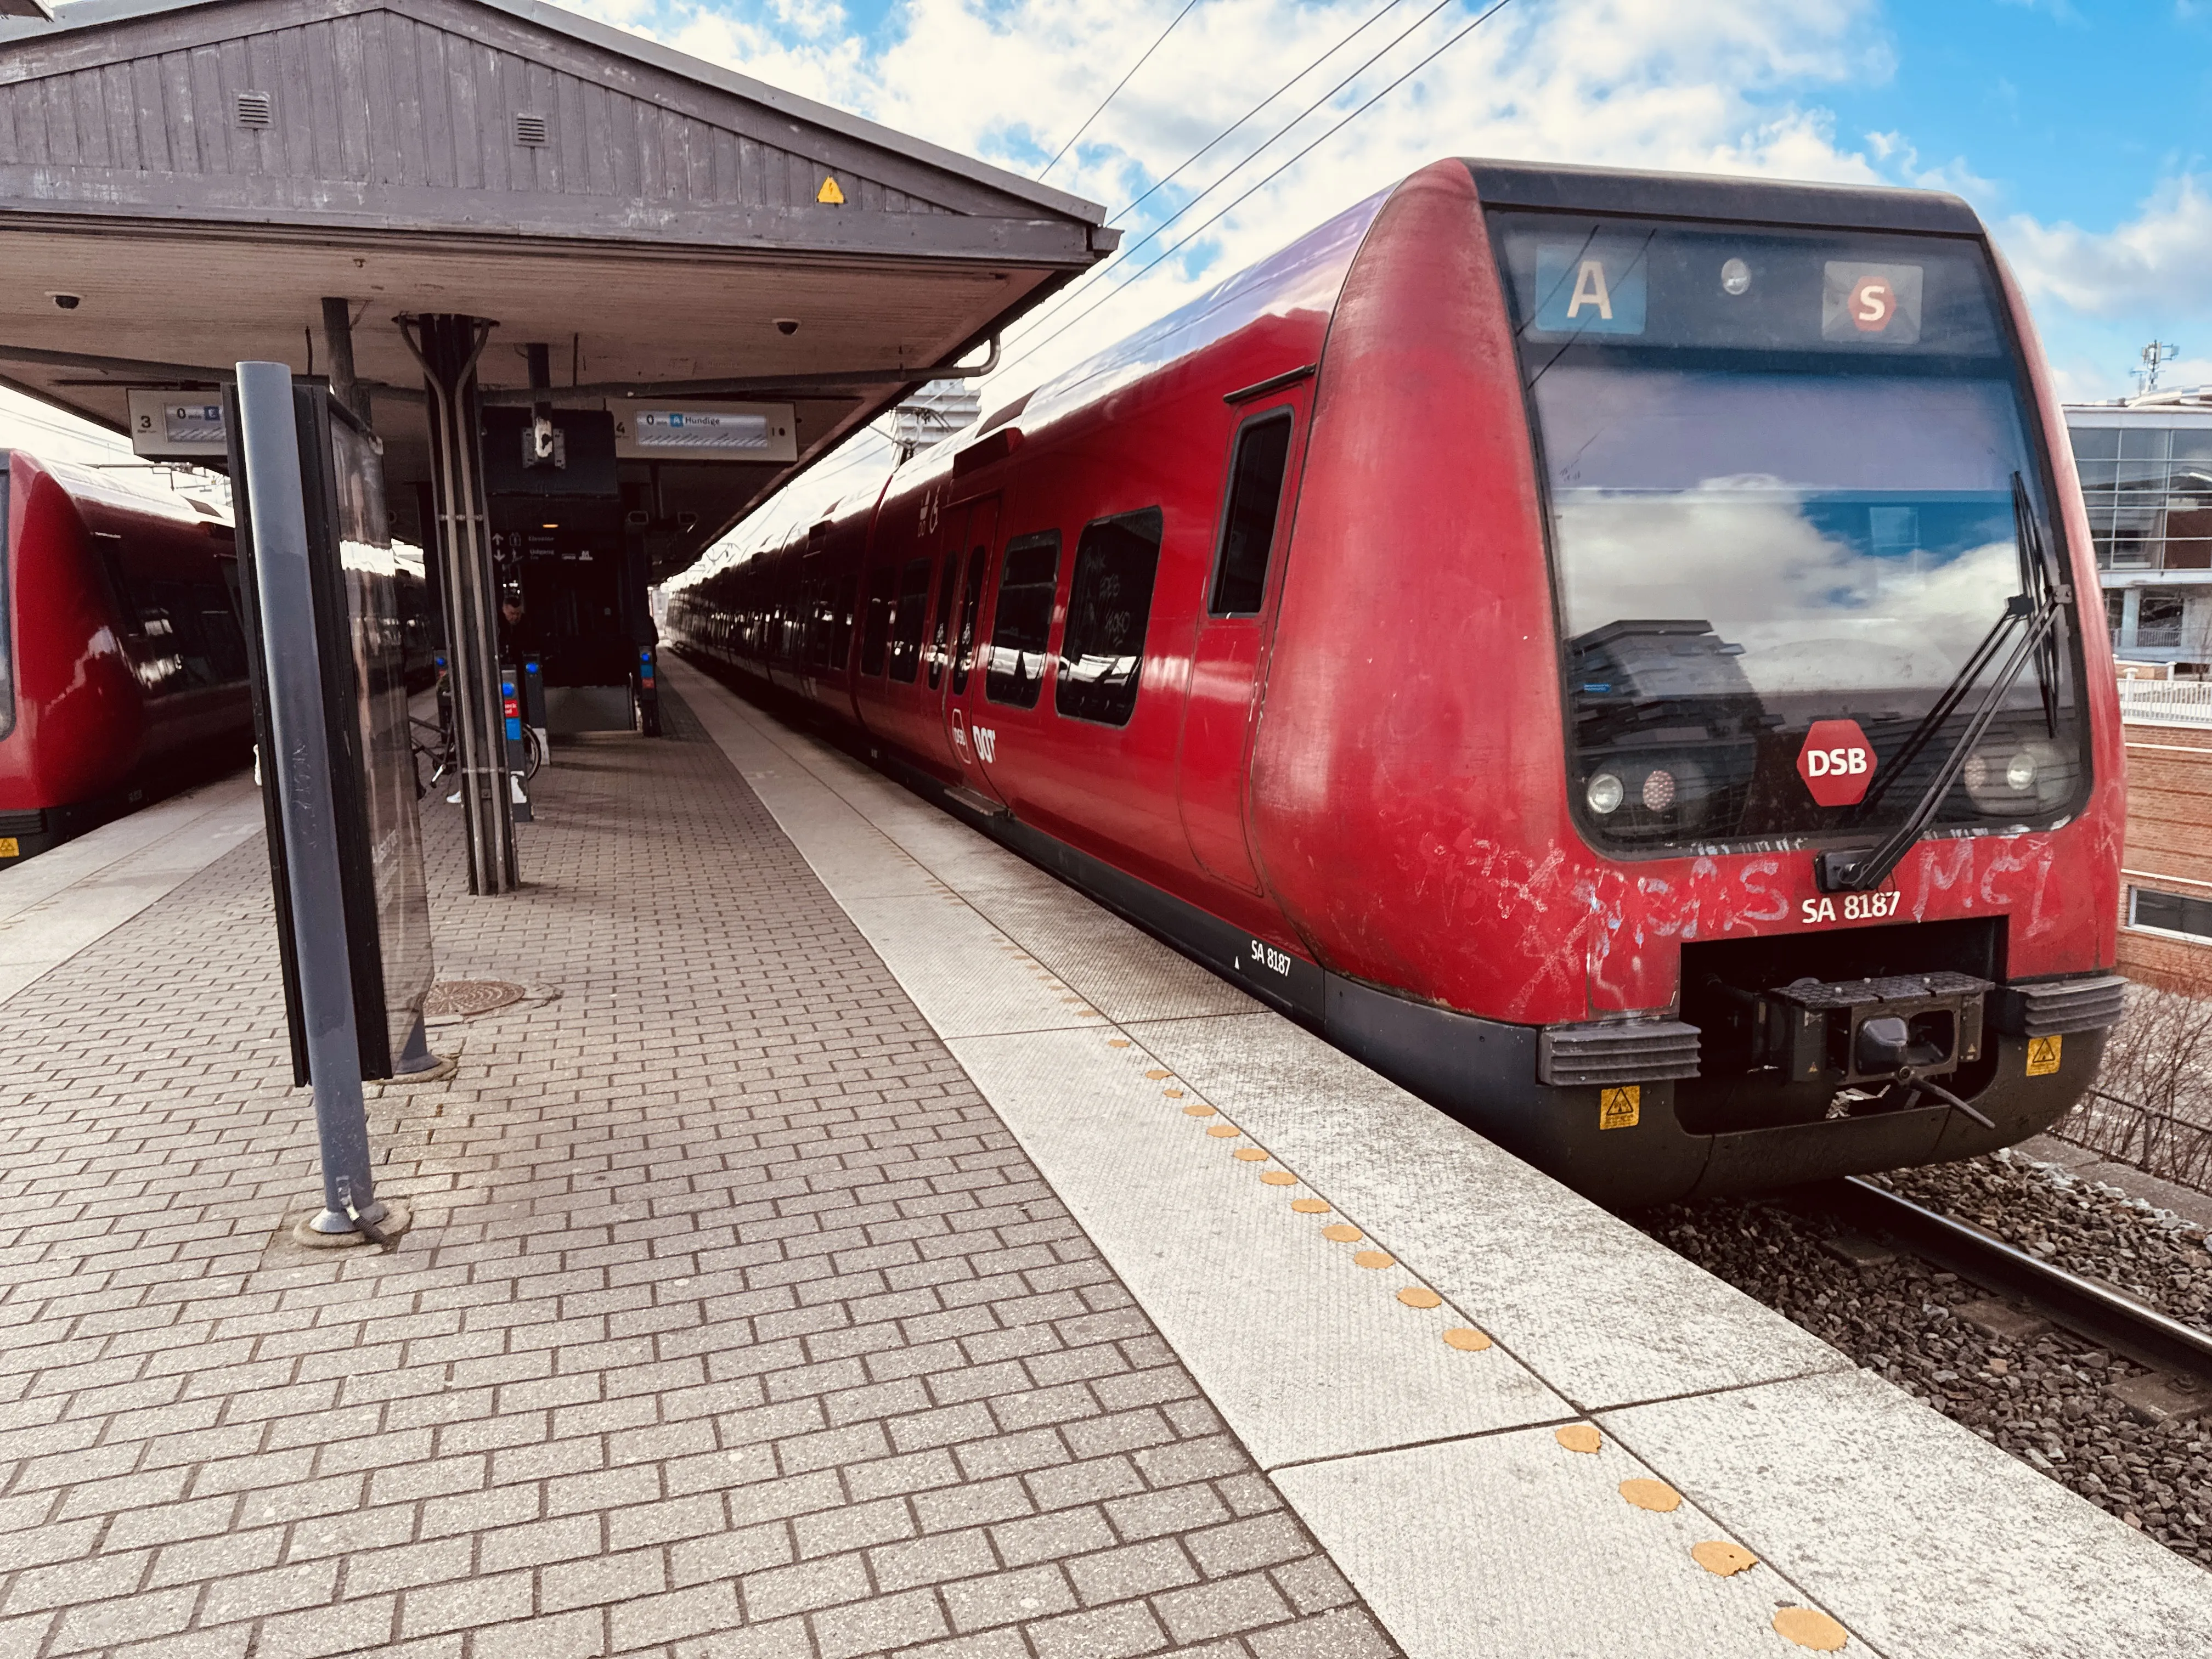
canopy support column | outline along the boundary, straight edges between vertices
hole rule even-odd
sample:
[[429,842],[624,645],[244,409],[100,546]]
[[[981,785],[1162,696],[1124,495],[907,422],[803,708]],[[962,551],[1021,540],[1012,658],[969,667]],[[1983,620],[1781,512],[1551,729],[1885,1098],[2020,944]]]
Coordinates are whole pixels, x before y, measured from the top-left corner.
[[401,319],[402,333],[423,370],[429,427],[434,526],[459,765],[459,777],[467,834],[471,892],[504,894],[520,885],[500,691],[495,578],[489,541],[480,439],[482,410],[475,367],[495,323],[470,316],[448,314]]

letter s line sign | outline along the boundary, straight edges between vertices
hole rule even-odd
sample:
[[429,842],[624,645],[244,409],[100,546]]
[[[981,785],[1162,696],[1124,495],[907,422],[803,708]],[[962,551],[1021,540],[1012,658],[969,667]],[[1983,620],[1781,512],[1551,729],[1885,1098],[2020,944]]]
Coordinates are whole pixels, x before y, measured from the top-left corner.
[[1855,805],[1864,798],[1876,767],[1876,756],[1860,727],[1850,719],[1814,721],[1809,729],[1797,760],[1797,769],[1816,803],[1829,807]]

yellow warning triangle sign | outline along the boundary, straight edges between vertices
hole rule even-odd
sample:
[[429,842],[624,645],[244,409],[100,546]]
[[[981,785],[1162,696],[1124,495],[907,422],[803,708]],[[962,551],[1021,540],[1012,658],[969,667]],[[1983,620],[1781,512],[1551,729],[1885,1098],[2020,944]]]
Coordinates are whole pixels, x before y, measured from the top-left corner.
[[829,176],[824,179],[816,199],[820,204],[842,205],[847,201],[845,196],[834,176]]

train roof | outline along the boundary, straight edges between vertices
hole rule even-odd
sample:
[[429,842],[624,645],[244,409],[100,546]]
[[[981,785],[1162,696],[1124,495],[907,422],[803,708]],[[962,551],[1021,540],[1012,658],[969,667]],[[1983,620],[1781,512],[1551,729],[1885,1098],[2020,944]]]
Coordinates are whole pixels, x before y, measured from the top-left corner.
[[1649,217],[1737,221],[1814,227],[1979,235],[1984,228],[1972,208],[1954,194],[1920,190],[1826,184],[1748,176],[1697,175],[1579,166],[1463,158],[1485,205],[1622,214]]

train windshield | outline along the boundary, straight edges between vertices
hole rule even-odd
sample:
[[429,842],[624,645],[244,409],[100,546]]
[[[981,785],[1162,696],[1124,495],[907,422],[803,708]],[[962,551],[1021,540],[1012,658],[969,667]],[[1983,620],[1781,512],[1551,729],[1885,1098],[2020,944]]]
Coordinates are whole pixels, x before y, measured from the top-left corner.
[[[2018,364],[1984,252],[1959,238],[1690,226],[1550,213],[1498,213],[1492,217],[1547,489],[1577,805],[1591,836],[1619,849],[1863,835],[1908,817],[1995,691],[2014,649],[2006,619],[2037,592],[2056,541]],[[2027,655],[1935,815],[1936,831],[2051,823],[2077,809],[2087,781],[2078,649],[2069,610],[2047,643]]]

